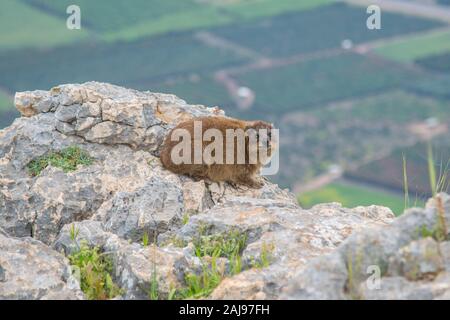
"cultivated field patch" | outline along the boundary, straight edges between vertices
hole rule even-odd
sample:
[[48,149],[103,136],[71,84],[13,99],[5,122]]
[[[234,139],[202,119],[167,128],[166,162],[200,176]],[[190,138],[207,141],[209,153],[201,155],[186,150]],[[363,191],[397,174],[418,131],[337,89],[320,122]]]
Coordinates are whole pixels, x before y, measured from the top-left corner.
[[1,2],[0,19],[0,51],[16,49],[22,48],[26,49],[31,48],[46,48],[76,42],[87,38],[89,34],[86,30],[78,30],[75,32],[68,30],[66,26],[66,20],[58,17],[55,17],[30,6],[18,0],[6,0]]
[[[358,184],[354,184],[346,182],[335,182],[313,191],[308,192],[301,194],[298,198],[301,205],[306,208],[309,208],[317,204],[333,202],[337,202],[342,204],[345,207],[351,208],[359,206],[363,206],[378,205],[388,207],[397,215],[401,214],[404,210],[404,199],[400,194],[390,193],[390,192],[367,186]],[[421,202],[417,204],[422,204]]]
[[256,94],[255,104],[251,110],[252,114],[278,114],[290,111],[311,110],[332,101],[347,99],[368,95],[386,90],[390,90],[400,87],[415,77],[420,76],[419,72],[404,68],[400,65],[387,63],[383,61],[355,54],[342,54],[330,58],[320,59],[276,68],[254,71],[241,75],[237,78],[239,83],[252,89]]
[[381,46],[375,50],[376,53],[393,60],[404,62],[412,62],[417,59],[450,51],[450,31],[439,31],[435,32],[432,32],[401,40]]
[[214,33],[228,40],[250,48],[262,54],[272,57],[283,57],[341,47],[342,41],[349,39],[354,43],[361,43],[388,37],[428,30],[443,25],[439,22],[384,12],[382,30],[371,31],[366,28],[366,20],[368,16],[365,10],[358,7],[353,7],[340,3],[319,7],[314,9],[288,13],[271,17],[263,18],[213,29]]
[[134,42],[105,44],[101,43],[93,43],[75,48],[70,46],[51,50],[45,52],[29,50],[11,53],[0,54],[0,84],[12,92],[34,89],[47,89],[55,85],[63,83],[76,83],[88,81],[102,81],[127,86],[131,86],[136,89],[149,89],[143,87],[151,81],[163,81],[168,77],[196,73],[210,73],[215,69],[244,62],[244,59],[228,51],[208,47],[196,40],[188,33],[142,39]]

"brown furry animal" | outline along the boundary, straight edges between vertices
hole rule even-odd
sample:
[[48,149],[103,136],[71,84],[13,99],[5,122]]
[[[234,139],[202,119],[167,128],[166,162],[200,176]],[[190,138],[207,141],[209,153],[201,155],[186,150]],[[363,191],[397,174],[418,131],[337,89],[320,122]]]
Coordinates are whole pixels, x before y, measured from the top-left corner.
[[[272,136],[272,125],[262,121],[245,121],[224,117],[202,117],[183,122],[179,124],[169,133],[164,141],[160,157],[163,165],[165,168],[177,174],[187,175],[196,179],[208,179],[215,182],[225,181],[234,184],[244,185],[255,188],[262,188],[263,182],[257,180],[256,176],[260,169],[267,161],[270,157],[274,148]],[[201,155],[207,147],[215,141],[215,138],[204,139],[203,135],[207,129],[214,129],[222,134],[223,140],[223,158],[218,152],[216,160],[222,159],[221,163],[218,161],[211,163],[211,158],[201,156],[200,162],[194,163],[195,152],[194,149],[196,145],[199,150],[201,148]],[[182,140],[182,138],[172,136],[174,132],[179,129],[185,129],[190,135],[190,154],[185,154],[188,163],[174,163],[172,158],[173,154],[177,154],[175,148]],[[231,129],[236,130],[240,129],[246,134],[241,136],[241,144],[239,144],[237,138],[233,138],[234,142],[234,149],[228,144],[228,153],[227,150],[227,129]],[[201,138],[195,137],[194,130],[194,121],[201,122]],[[239,146],[241,151],[245,147],[245,160],[243,160],[241,152],[241,162],[237,162],[237,153]],[[260,135],[259,129],[266,129],[267,134],[264,136]],[[226,163],[227,155],[233,159],[232,164]],[[211,152],[212,157],[216,156],[216,152]],[[183,150],[178,154],[183,157]],[[253,139],[249,138],[253,133]]]

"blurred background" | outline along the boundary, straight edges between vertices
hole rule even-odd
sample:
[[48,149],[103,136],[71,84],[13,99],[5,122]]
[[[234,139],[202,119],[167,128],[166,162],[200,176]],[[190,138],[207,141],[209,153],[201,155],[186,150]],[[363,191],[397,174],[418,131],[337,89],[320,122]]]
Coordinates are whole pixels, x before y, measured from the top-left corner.
[[[420,206],[430,192],[427,148],[431,143],[437,172],[442,176],[448,176],[447,166],[450,156],[450,0],[384,1],[277,0],[0,0],[0,129],[10,125],[18,115],[13,105],[14,92],[41,89],[47,90],[58,84],[91,81],[102,81],[136,89],[176,94],[190,103],[221,107],[231,116],[247,119],[260,119],[274,122],[281,130],[280,173],[270,179],[296,192],[301,204],[306,207],[322,202],[337,201],[347,206],[378,204],[389,206],[398,214],[405,208],[405,176],[407,176],[410,201]],[[66,27],[67,7],[74,4],[81,8],[81,30],[70,30]],[[366,11],[370,3],[381,6],[381,30],[369,30],[365,22],[370,15]]]

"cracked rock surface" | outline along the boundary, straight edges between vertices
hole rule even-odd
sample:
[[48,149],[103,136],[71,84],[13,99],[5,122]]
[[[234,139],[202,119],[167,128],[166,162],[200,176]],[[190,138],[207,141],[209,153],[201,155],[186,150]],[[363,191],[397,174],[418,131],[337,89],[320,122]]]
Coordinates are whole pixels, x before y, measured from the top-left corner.
[[[185,274],[201,272],[202,265],[194,251],[192,241],[201,234],[218,234],[236,230],[248,236],[242,255],[242,272],[225,278],[211,294],[209,299],[349,298],[346,253],[357,249],[362,252],[361,267],[373,263],[373,256],[383,262],[393,274],[385,274],[387,293],[395,298],[415,297],[422,292],[429,298],[446,297],[448,293],[445,288],[431,289],[429,283],[446,282],[450,255],[448,243],[413,238],[414,229],[424,223],[433,228],[432,209],[418,210],[395,220],[390,209],[376,206],[347,209],[338,204],[325,204],[306,210],[299,207],[294,195],[267,181],[261,189],[235,188],[227,184],[198,181],[171,173],[162,168],[159,158],[159,149],[165,136],[178,122],[198,116],[225,115],[221,109],[189,104],[172,95],[136,91],[104,83],[90,83],[61,85],[50,90],[16,93],[15,105],[23,115],[9,127],[0,132],[0,299],[84,299],[79,284],[71,275],[71,268],[65,256],[77,250],[81,242],[109,253],[113,263],[113,280],[122,290],[122,299],[147,299],[150,284],[157,279],[160,298],[167,298],[172,290],[185,287]],[[78,146],[93,158],[93,163],[69,172],[50,166],[34,177],[29,174],[26,166],[36,158],[74,145]],[[253,262],[261,259],[263,248],[270,246],[270,264],[256,269]],[[398,288],[420,288],[418,292],[409,295]],[[143,246],[144,233],[149,236],[150,245]],[[78,230],[76,240],[71,236],[72,230]],[[364,293],[369,298],[380,298],[375,294]],[[411,282],[411,274],[418,277]],[[409,264],[417,264],[417,269]]]
[[[443,193],[428,201],[425,209],[411,209],[387,226],[371,228],[355,232],[350,236],[334,251],[313,260],[302,270],[295,275],[292,282],[285,288],[281,297],[287,299],[441,299],[450,299],[450,281],[449,264],[450,246],[448,228],[450,224],[450,196]],[[435,231],[442,227],[446,232],[445,236],[434,237]]]

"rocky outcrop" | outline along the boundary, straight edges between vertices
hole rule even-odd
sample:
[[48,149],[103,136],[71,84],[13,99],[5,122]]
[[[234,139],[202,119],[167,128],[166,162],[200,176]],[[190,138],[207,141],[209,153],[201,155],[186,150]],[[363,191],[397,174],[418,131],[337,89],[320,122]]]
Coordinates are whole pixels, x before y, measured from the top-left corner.
[[83,299],[83,294],[81,291],[78,283],[72,275],[72,271],[66,258],[49,247],[38,241],[30,238],[23,238],[21,239],[11,238],[0,232],[0,299],[60,299],[64,300],[69,299]]
[[[160,145],[168,131],[180,121],[199,116],[225,114],[219,109],[187,104],[175,96],[130,90],[107,84],[91,82],[79,85],[62,85],[47,91],[16,93],[16,106],[23,116],[0,133],[0,229],[0,298],[40,299],[58,297],[83,298],[79,284],[73,279],[68,261],[64,256],[77,251],[83,242],[90,247],[97,247],[111,258],[113,266],[113,280],[121,289],[123,299],[147,299],[151,288],[157,288],[159,298],[174,297],[173,293],[186,287],[186,275],[204,272],[204,262],[198,257],[194,243],[198,237],[225,234],[236,231],[247,239],[241,253],[241,271],[227,275],[208,297],[215,299],[322,298],[348,298],[348,272],[344,253],[363,242],[363,266],[373,264],[372,255],[391,265],[390,285],[415,286],[416,282],[403,275],[411,274],[410,265],[419,264],[418,281],[433,281],[439,283],[449,259],[447,243],[423,242],[410,236],[426,215],[410,213],[392,223],[394,217],[389,209],[377,206],[348,209],[336,204],[323,204],[308,210],[301,209],[292,194],[267,181],[261,189],[236,188],[227,184],[193,180],[164,170],[158,157]],[[75,171],[68,172],[53,166],[48,166],[35,176],[29,174],[27,167],[34,159],[74,145],[87,152],[93,160],[90,165],[79,165]],[[220,257],[219,261],[224,270],[232,267],[228,257]],[[423,262],[424,251],[438,255]],[[328,279],[328,286],[321,287]]]
[[312,261],[300,272],[294,277],[294,281],[285,289],[282,298],[290,299],[450,299],[450,267],[448,258],[450,254],[450,246],[448,230],[450,223],[450,197],[446,194],[441,194],[429,201],[425,209],[411,209],[387,226],[368,229],[354,233],[340,245],[338,249],[327,255],[322,256]]

